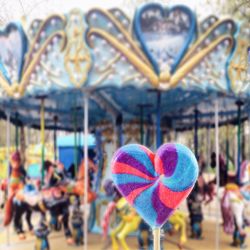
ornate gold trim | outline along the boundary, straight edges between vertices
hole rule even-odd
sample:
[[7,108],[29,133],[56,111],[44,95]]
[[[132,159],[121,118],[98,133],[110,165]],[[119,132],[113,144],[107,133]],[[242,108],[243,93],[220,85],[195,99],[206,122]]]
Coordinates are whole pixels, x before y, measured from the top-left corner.
[[155,87],[157,87],[159,83],[159,79],[151,67],[150,67],[145,63],[130,50],[119,41],[107,32],[100,29],[95,28],[91,28],[89,32],[87,37],[91,46],[93,47],[93,46],[89,39],[91,35],[96,35],[101,37],[107,41],[120,52],[144,75],[146,76]]
[[109,60],[106,66],[102,69],[99,69],[99,70],[95,68],[98,73],[104,73],[109,70],[110,70],[110,69],[114,63],[115,63],[120,60],[121,56],[121,54],[116,55],[112,60],[111,58],[110,62]]
[[128,82],[133,79],[141,76],[139,73],[136,73],[136,74],[129,76],[126,78],[124,80],[122,84],[126,84]]
[[[151,66],[151,64],[148,59],[137,44],[135,43],[130,34],[116,18],[112,13],[106,10],[99,8],[94,8],[89,12],[96,12],[94,11],[100,12],[100,13],[108,18],[124,36],[132,48],[141,59],[149,66]],[[93,29],[99,29],[97,28],[90,28]]]
[[109,76],[109,74],[113,73],[113,69],[110,69],[108,70],[99,77],[96,81],[96,82],[93,83],[93,86],[97,86],[98,85],[103,81]]
[[9,84],[5,78],[3,77],[1,71],[0,74],[0,84],[4,92],[5,92],[10,96],[12,96],[12,88],[10,84],[9,86]]
[[[82,15],[80,10],[75,9],[70,12],[69,20],[66,27],[67,37],[69,37],[67,46],[65,50],[64,59],[64,66],[69,76],[71,82],[76,88],[80,88],[86,81],[90,70],[92,66],[92,59],[88,48],[83,38],[85,34],[86,29],[85,25],[82,21]],[[78,25],[73,21],[72,23],[71,18],[72,16],[76,16],[78,21],[79,21]]]
[[171,78],[168,86],[161,85],[161,87],[166,88],[164,87],[170,88],[175,86],[197,65],[199,64],[201,60],[216,48],[222,41],[226,40],[230,40],[231,43],[230,44],[231,50],[234,44],[234,41],[232,37],[228,35],[226,35],[218,38],[205,48],[202,50],[197,54],[196,54],[178,69],[175,73]]
[[[244,30],[250,28],[250,24],[244,23],[246,24],[243,24],[240,30],[237,41],[237,46],[232,59],[228,67],[228,71],[230,82],[231,80],[232,89],[237,92],[239,91],[239,92],[243,90],[247,79],[247,67],[248,61],[247,63],[248,57],[247,52],[247,48],[250,47],[250,42],[247,38],[247,37],[242,36],[242,33],[244,33]],[[237,81],[242,81],[243,85],[241,86],[237,86]],[[243,75],[243,74],[245,74],[245,79]]]
[[66,42],[66,35],[64,31],[59,31],[54,33],[48,38],[47,39],[43,45],[35,55],[35,56],[30,63],[24,73],[21,81],[20,88],[20,94],[23,95],[25,90],[25,88],[29,83],[29,79],[34,69],[37,65],[39,61],[41,56],[44,52],[49,44],[50,44],[52,40],[55,36],[60,36],[63,41],[61,46],[61,50],[63,50],[65,48]]
[[[61,19],[63,23],[63,24],[65,28],[66,22],[66,17],[64,15],[54,14],[49,16],[42,22],[42,23],[38,30],[38,31],[32,42],[29,50],[27,54],[26,53],[26,57],[25,64],[23,70],[24,71],[26,70],[29,64],[32,59],[31,56],[34,52],[35,48],[35,46],[39,37],[40,37],[41,33],[42,32],[44,28],[51,19],[56,17],[57,18]],[[58,32],[57,30],[56,32]]]
[[[200,36],[196,42],[192,45],[183,58],[180,63],[180,66],[184,66],[182,65],[186,63],[187,59],[188,61],[191,57],[192,58],[193,53],[195,53],[196,49],[201,45],[212,32],[224,22],[229,21],[233,21],[229,18],[225,18],[217,21]],[[224,34],[225,35],[221,35],[221,37],[226,35]]]

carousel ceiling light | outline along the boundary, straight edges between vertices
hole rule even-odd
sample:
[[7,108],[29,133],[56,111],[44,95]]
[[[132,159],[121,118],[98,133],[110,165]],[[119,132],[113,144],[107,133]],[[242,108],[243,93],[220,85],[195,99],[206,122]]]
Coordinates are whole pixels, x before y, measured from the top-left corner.
[[219,36],[221,33],[219,29],[216,29],[214,32],[215,36]]
[[210,39],[206,39],[204,43],[207,45],[211,44],[210,43]]
[[128,48],[131,48],[131,45],[128,43],[127,43],[124,45]]
[[43,70],[42,73],[43,77],[45,77],[45,79],[48,75],[47,71],[45,70]]
[[113,79],[114,77],[113,73],[112,75],[111,73],[108,77],[108,79]]
[[[123,62],[127,61],[126,60],[126,59],[123,55],[121,58],[122,63]],[[129,67],[132,67],[133,68],[131,64]]]
[[216,20],[217,19],[213,17],[210,19],[212,25]]
[[39,26],[39,22],[38,21],[34,21],[33,23],[33,27],[36,28]]
[[46,35],[45,31],[42,31],[40,34],[41,38],[44,38]]
[[125,39],[124,38],[124,37],[122,33],[119,33],[121,34],[117,34],[119,35],[117,36],[119,40]]
[[106,40],[102,40],[101,43],[103,45],[107,45],[107,44]]
[[52,40],[53,45],[54,44],[58,43],[59,39],[56,35]]
[[37,50],[39,48],[39,44],[37,42],[34,46],[35,49]]
[[127,26],[128,25],[128,21],[125,19],[122,21],[123,25]]
[[36,75],[33,73],[32,72],[30,79],[33,80],[35,79]]
[[95,14],[94,12],[91,16],[92,21],[93,20],[96,20],[97,18],[96,12]]
[[[131,64],[129,67],[130,72],[131,71],[135,69],[134,68]],[[126,59],[125,58],[125,60],[126,60]]]
[[111,53],[115,53],[117,51],[112,47],[110,50]]
[[229,40],[225,40],[224,43],[224,44],[226,47],[230,45],[230,44]]
[[233,27],[231,23],[228,23],[227,25],[227,29],[230,31]]
[[51,19],[51,25],[54,26],[55,26],[57,22],[56,23],[56,19],[52,18],[54,19]]
[[203,27],[205,28],[203,29],[207,29],[209,27],[208,23],[204,23]]
[[46,60],[46,55],[44,54],[41,55],[41,60],[44,61]]
[[48,44],[47,48],[46,49],[47,53],[48,51],[49,53],[52,48],[51,44]]
[[32,84],[29,84],[27,87],[28,92],[31,92],[29,93],[33,92],[34,88]]
[[108,26],[109,29],[112,29],[113,27],[113,25],[110,21],[107,26]]
[[35,70],[38,74],[40,70],[41,69],[39,65],[36,65]]

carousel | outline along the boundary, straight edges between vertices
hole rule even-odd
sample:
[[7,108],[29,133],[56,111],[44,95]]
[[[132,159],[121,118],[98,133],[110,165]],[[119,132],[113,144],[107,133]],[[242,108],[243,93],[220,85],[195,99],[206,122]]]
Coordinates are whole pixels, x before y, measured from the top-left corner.
[[[152,249],[152,231],[148,225],[124,199],[114,185],[112,178],[111,159],[117,149],[127,144],[138,143],[158,153],[163,143],[177,141],[181,134],[193,130],[193,151],[199,165],[198,180],[187,199],[169,218],[162,228],[162,249],[197,249],[204,243],[204,249],[229,249],[231,241],[234,247],[242,248],[250,244],[247,234],[247,218],[249,197],[250,166],[244,145],[248,143],[243,135],[244,125],[250,122],[250,26],[227,17],[209,16],[199,21],[193,10],[183,4],[170,6],[157,3],[148,3],[138,7],[130,18],[118,7],[113,9],[93,8],[85,12],[77,8],[65,13],[54,13],[43,19],[34,19],[29,24],[22,22],[11,22],[1,29],[0,38],[0,116],[6,123],[6,167],[0,166],[4,173],[1,182],[2,202],[0,237],[0,244],[5,249],[34,249],[38,250],[53,249],[107,249]],[[36,175],[29,174],[35,166],[25,160],[25,148],[22,144],[22,128],[40,130],[40,157],[36,165]],[[74,141],[72,157],[67,158],[67,164],[61,160],[66,151],[58,151],[58,135],[60,131],[72,132]],[[225,160],[220,151],[220,127],[227,127]],[[202,163],[200,130],[206,130],[206,151],[207,165]],[[203,217],[202,206],[211,202],[212,218],[207,224]],[[54,132],[52,145],[45,149],[45,133],[48,129]],[[10,127],[12,123],[16,129],[16,147],[12,147],[10,140]],[[140,178],[134,178],[133,193],[143,193]],[[230,146],[235,152],[233,173],[229,174]],[[235,129],[235,146],[230,141],[230,128]],[[213,177],[208,180],[204,175],[204,168],[210,169]],[[150,173],[140,172],[138,175],[150,180]],[[120,164],[114,175],[125,174]],[[178,189],[179,193],[185,192],[186,188],[183,182]],[[117,176],[115,182],[121,183]],[[103,242],[99,242],[102,234]]]

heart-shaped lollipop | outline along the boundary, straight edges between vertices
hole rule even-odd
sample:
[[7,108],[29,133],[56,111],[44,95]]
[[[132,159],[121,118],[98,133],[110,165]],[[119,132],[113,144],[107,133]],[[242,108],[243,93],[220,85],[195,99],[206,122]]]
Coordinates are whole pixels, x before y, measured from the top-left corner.
[[114,155],[112,162],[112,173],[114,182],[121,193],[127,200],[137,211],[144,220],[153,228],[159,228],[165,223],[168,218],[181,202],[182,200],[186,198],[191,191],[198,177],[198,164],[194,155],[187,147],[181,144],[169,143],[161,146],[155,154],[145,147],[141,145],[133,144],[121,147]]
[[134,21],[135,32],[139,41],[140,41],[141,45],[154,67],[155,71],[159,74],[170,69],[172,74],[178,65],[194,36],[196,31],[196,20],[195,16],[190,9],[185,6],[177,5],[170,9],[164,8],[161,4],[155,3],[147,4],[140,8],[136,13]]

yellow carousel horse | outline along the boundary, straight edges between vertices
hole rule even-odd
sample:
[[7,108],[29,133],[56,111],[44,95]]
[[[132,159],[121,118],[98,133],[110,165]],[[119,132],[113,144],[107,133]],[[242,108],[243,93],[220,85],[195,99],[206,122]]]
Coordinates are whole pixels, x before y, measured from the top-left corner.
[[130,250],[129,246],[127,244],[125,239],[130,233],[135,232],[138,228],[141,219],[136,212],[134,208],[133,208],[127,203],[126,199],[122,197],[116,204],[116,209],[120,218],[120,222],[116,228],[112,230],[110,234],[112,243],[112,249],[115,250],[119,250],[119,242],[123,249],[124,250]]

